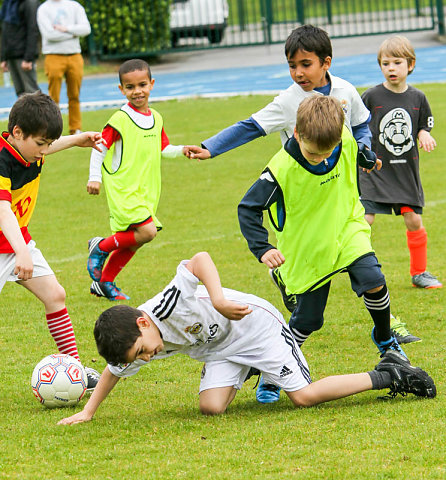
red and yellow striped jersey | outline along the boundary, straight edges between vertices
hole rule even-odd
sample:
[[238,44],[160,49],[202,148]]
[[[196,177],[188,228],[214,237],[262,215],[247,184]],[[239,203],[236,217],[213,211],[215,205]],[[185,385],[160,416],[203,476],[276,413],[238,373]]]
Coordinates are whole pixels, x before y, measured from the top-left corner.
[[[27,162],[17,150],[7,142],[9,134],[4,131],[0,137],[0,200],[5,200],[11,202],[11,208],[16,217],[26,244],[31,240],[31,236],[28,231],[28,225],[35,207],[37,199],[43,160],[33,163]],[[13,253],[14,251],[0,229],[0,253]]]

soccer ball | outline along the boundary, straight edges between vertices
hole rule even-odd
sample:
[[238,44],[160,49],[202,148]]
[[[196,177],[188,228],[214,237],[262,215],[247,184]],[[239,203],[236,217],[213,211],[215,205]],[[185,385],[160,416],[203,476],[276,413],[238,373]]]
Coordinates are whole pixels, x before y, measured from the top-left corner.
[[53,354],[46,357],[39,362],[34,369],[31,381],[32,389],[35,396],[45,407],[51,408],[71,406],[77,404],[85,394],[87,387],[87,375],[81,363],[73,357],[65,354]]

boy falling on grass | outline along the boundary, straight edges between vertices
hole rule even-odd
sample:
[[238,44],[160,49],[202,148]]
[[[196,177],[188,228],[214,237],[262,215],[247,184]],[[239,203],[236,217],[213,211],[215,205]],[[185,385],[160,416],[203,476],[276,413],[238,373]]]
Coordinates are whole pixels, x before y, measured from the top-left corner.
[[380,174],[363,175],[360,171],[361,200],[364,206],[368,223],[372,226],[376,214],[391,214],[393,209],[396,215],[402,215],[407,229],[407,243],[410,254],[410,272],[413,286],[429,289],[443,287],[437,278],[426,270],[427,264],[427,235],[421,216],[424,204],[424,195],[419,172],[419,157],[417,142],[424,151],[430,152],[435,148],[436,142],[430,134],[434,121],[428,101],[422,92],[406,83],[407,77],[415,68],[415,52],[408,39],[401,36],[394,36],[384,41],[378,52],[378,62],[385,78],[384,83],[369,89],[362,96],[364,102],[371,112],[372,116],[371,125],[373,149],[384,164]]
[[[106,238],[94,237],[89,242],[89,254],[87,269],[93,281],[90,288],[92,294],[112,300],[130,299],[114,282],[116,277],[142,245],[154,239],[162,225],[155,216],[161,192],[161,157],[168,158],[182,157],[189,154],[189,148],[185,146],[174,146],[169,144],[169,140],[164,130],[162,117],[157,111],[149,107],[149,96],[155,81],[151,76],[149,65],[143,60],[135,59],[124,62],[119,69],[120,90],[129,102],[112,116],[102,132],[106,147],[100,152],[92,150],[90,166],[90,175],[87,187],[88,194],[98,195],[103,180],[110,212],[110,225],[113,235]],[[103,266],[108,256],[110,256],[104,270]]]
[[102,313],[96,322],[94,332],[98,350],[108,363],[93,394],[82,411],[62,420],[58,423],[67,425],[91,420],[100,405],[121,378],[136,374],[142,366],[154,359],[160,359],[180,352],[205,363],[201,376],[199,403],[201,412],[208,415],[221,414],[225,411],[248,376],[251,368],[259,369],[267,380],[282,387],[296,407],[307,407],[373,389],[390,388],[390,395],[413,393],[418,396],[433,398],[436,394],[435,384],[425,371],[411,365],[407,358],[395,351],[387,351],[378,365],[371,372],[327,377],[312,383],[307,363],[280,312],[267,301],[253,295],[222,288],[218,272],[210,256],[205,252],[201,252],[188,261],[181,262],[174,278],[163,291],[136,309],[125,305],[115,306]]
[[[100,148],[98,145],[102,142],[100,133],[88,132],[64,137],[60,137],[63,127],[62,117],[59,109],[52,99],[41,92],[26,94],[18,99],[10,111],[7,131],[0,136],[0,292],[6,281],[13,281],[26,288],[44,304],[47,324],[60,353],[68,354],[79,360],[78,352],[72,323],[65,304],[66,293],[28,232],[28,226],[36,204],[41,172],[46,156],[73,146]],[[100,375],[93,369],[86,367],[88,378],[88,388],[93,389]]]
[[[390,328],[390,302],[384,276],[371,246],[370,228],[364,218],[364,210],[359,200],[356,161],[358,147],[350,132],[344,125],[344,114],[340,102],[332,97],[314,95],[303,100],[299,106],[294,134],[271,160],[259,178],[245,195],[238,207],[240,227],[250,249],[259,261],[276,270],[286,286],[286,294],[295,296],[295,307],[288,325],[300,347],[311,333],[321,328],[324,320],[323,316],[329,292],[331,279],[337,272],[348,271],[352,288],[358,296],[364,296],[364,303],[373,320],[372,339],[381,354],[394,350],[404,355]],[[258,402],[265,403],[277,401],[280,395],[277,387],[261,381],[257,393]],[[277,249],[269,243],[268,232],[263,226],[263,213],[267,209],[278,244]]]
[[[269,104],[248,119],[239,122],[223,130],[214,136],[201,142],[203,149],[192,148],[191,158],[205,159],[216,156],[258,138],[278,131],[283,145],[293,136],[296,120],[296,113],[300,103],[311,95],[332,96],[340,101],[345,115],[344,120],[346,125],[351,131],[358,145],[358,165],[367,171],[373,168],[376,158],[374,152],[370,150],[371,142],[371,134],[369,129],[370,113],[363,103],[355,87],[343,79],[329,73],[332,59],[332,46],[328,34],[320,28],[310,25],[303,25],[292,31],[285,44],[285,54],[289,67],[290,75],[294,83],[289,88],[282,92]],[[272,280],[281,292],[285,305],[291,313],[296,308],[295,297],[286,293],[286,287],[277,270],[272,269],[270,273]],[[414,338],[400,321],[391,316],[392,332],[407,342]]]

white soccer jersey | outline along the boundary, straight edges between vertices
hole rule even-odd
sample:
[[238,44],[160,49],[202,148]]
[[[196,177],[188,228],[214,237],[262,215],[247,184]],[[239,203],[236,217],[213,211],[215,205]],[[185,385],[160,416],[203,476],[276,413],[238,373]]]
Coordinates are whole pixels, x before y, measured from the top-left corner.
[[[186,268],[187,261],[182,261],[178,267],[176,276],[162,292],[138,307],[148,315],[158,327],[163,339],[164,349],[153,358],[160,359],[180,352],[200,361],[209,362],[209,367],[223,360],[240,365],[251,365],[266,373],[267,378],[290,390],[299,389],[311,382],[307,364],[300,351],[292,339],[283,317],[277,309],[265,300],[255,296],[228,289],[223,289],[225,298],[249,306],[253,312],[239,321],[231,321],[224,317],[213,308],[207,289],[202,285],[198,285],[199,280]],[[110,372],[117,377],[126,377],[136,374],[142,365],[149,362],[137,360],[133,363],[116,366],[109,365]],[[220,383],[227,380],[217,379]],[[241,383],[246,375],[246,370]]]
[[[296,114],[299,106],[303,99],[315,94],[323,95],[319,92],[315,91],[305,92],[298,84],[294,83],[288,89],[280,93],[271,103],[256,113],[251,116],[263,129],[267,135],[276,132],[280,132],[281,140],[283,145],[293,135],[296,122]],[[369,118],[369,111],[365,106],[355,87],[347,81],[328,73],[330,78],[331,85],[330,96],[337,98],[341,103],[345,116],[345,123],[348,128],[362,124]]]

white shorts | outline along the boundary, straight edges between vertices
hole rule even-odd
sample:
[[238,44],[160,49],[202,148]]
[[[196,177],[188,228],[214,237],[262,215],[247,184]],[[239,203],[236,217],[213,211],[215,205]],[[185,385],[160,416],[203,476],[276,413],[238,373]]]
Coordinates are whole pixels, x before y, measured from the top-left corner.
[[287,325],[282,325],[277,335],[270,335],[262,339],[262,344],[253,346],[249,351],[235,355],[223,360],[205,362],[201,375],[200,392],[210,389],[231,386],[238,390],[241,388],[251,367],[256,368],[262,373],[265,383],[274,384],[289,392],[299,390],[312,383],[307,363],[300,349],[296,343]]
[[[20,280],[14,273],[16,257],[15,253],[5,253],[0,255],[0,293],[7,280],[8,281],[15,282]],[[32,239],[27,245],[30,252],[33,263],[33,273],[32,277],[38,277],[55,274],[54,273],[43,256],[40,250],[35,246],[36,244]]]

